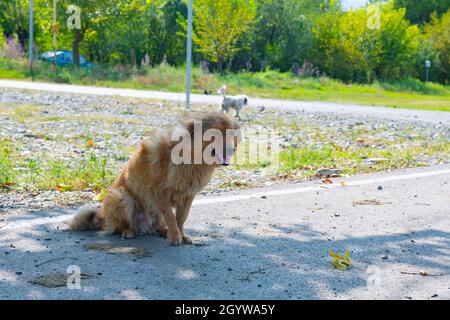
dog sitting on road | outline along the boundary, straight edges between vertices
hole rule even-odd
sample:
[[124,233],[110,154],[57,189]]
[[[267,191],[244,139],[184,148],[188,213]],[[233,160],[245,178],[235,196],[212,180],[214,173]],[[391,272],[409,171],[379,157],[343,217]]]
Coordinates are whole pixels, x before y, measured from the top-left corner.
[[[140,143],[139,148],[128,162],[121,174],[109,189],[103,200],[103,206],[99,210],[92,206],[82,206],[70,224],[72,230],[102,229],[108,234],[119,233],[125,238],[131,238],[138,234],[150,233],[154,231],[158,234],[167,238],[170,244],[177,245],[184,243],[191,243],[190,239],[184,232],[184,224],[188,216],[194,198],[208,183],[217,167],[228,165],[239,141],[239,135],[228,133],[240,131],[237,122],[221,112],[213,112],[197,116],[182,122],[180,126],[171,131],[156,134],[151,138]],[[216,132],[221,138],[214,137],[214,141],[202,138],[212,131]],[[186,143],[187,148],[179,150],[180,140]],[[201,153],[199,161],[185,161],[185,156],[189,159],[196,158]],[[183,160],[177,162],[175,155],[183,154]],[[201,141],[195,141],[199,134]],[[210,161],[206,160],[205,154],[209,156]]]
[[220,94],[222,94],[223,98],[221,105],[221,111],[227,113],[231,110],[229,109],[234,109],[235,111],[235,116],[240,119],[240,112],[242,108],[248,104],[248,97],[244,95],[236,96],[227,96],[226,93],[227,87],[228,86],[224,85],[216,91]]

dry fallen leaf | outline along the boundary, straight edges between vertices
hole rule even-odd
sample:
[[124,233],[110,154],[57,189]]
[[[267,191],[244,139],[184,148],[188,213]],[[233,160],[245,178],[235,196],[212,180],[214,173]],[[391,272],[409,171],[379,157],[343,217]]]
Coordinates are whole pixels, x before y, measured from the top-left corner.
[[325,178],[327,179],[324,179],[321,181],[325,184],[331,184],[334,182],[329,178]]
[[356,205],[383,205],[383,202],[380,201],[376,199],[364,199],[366,200],[354,201],[353,200],[353,204]]
[[312,211],[313,212],[321,210],[322,210],[326,209],[322,207],[318,207],[316,208],[307,208],[307,209]]
[[62,192],[69,191],[73,190],[73,188],[64,184],[57,184],[55,187],[56,190]]
[[91,139],[87,141],[86,146],[87,148],[91,148],[95,147],[95,144],[93,140]]
[[89,250],[93,250],[105,252],[111,254],[129,254],[141,257],[146,257],[150,256],[150,254],[147,250],[140,248],[134,247],[114,246],[110,244],[102,243],[93,243],[91,244],[87,244],[83,246],[85,249]]
[[12,185],[13,187],[14,183],[10,182],[6,182],[1,184],[0,185],[0,189],[10,189]]

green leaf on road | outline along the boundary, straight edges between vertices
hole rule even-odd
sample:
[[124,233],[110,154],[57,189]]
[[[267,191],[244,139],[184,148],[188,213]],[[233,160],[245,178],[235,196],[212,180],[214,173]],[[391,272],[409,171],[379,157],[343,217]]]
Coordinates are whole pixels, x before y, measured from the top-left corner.
[[331,251],[328,251],[329,254],[332,258],[332,263],[335,268],[340,270],[344,271],[350,268],[351,264],[350,256],[350,252],[347,250],[344,257],[330,250]]

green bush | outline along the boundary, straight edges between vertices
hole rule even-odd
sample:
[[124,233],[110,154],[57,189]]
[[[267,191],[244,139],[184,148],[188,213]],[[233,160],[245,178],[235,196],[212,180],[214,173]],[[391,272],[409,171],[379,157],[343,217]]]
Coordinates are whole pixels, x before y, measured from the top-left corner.
[[[405,13],[404,9],[395,10],[391,4],[375,6],[373,10],[361,9],[344,13],[337,10],[331,10],[318,17],[312,30],[314,37],[311,53],[312,62],[319,66],[320,70],[330,77],[340,79],[347,82],[371,82],[377,79],[384,80],[396,79],[415,74],[410,62],[417,55],[419,29],[415,26],[411,26],[404,18]],[[368,24],[376,9],[380,10],[380,22],[378,26]]]

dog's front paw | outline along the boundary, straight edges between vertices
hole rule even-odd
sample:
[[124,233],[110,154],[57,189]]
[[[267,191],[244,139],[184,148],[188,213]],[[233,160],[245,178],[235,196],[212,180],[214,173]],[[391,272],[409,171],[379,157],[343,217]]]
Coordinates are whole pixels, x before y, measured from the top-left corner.
[[135,234],[133,230],[131,229],[126,229],[122,231],[122,239],[130,239],[134,238]]
[[163,228],[156,228],[156,232],[158,236],[166,238],[167,236],[168,231],[167,227]]
[[193,243],[192,239],[188,236],[184,234],[182,236],[182,240],[183,244],[191,244]]
[[170,233],[167,235],[167,239],[168,239],[170,245],[177,246],[181,244],[183,239],[182,239],[180,232],[173,232],[175,233]]

